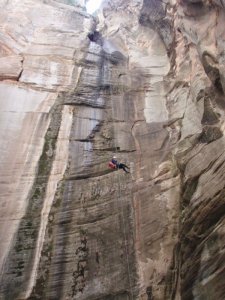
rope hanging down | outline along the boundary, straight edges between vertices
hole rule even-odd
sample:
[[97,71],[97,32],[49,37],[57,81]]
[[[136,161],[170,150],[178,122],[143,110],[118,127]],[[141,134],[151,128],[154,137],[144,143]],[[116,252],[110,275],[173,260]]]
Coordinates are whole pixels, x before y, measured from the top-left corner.
[[120,209],[121,208],[122,225],[123,229],[123,234],[125,247],[126,259],[128,275],[129,287],[131,296],[131,300],[135,299],[134,298],[132,289],[131,276],[130,266],[129,259],[128,243],[127,234],[126,236],[125,218],[124,213],[123,204],[121,200],[121,195],[120,178],[120,174],[118,171],[118,185],[117,200],[118,212],[120,212],[119,208]]
[[[131,300],[134,300],[133,290],[132,289],[131,274],[129,258],[128,243],[127,235],[126,234],[125,219],[123,205],[121,198],[121,190],[120,181],[121,183],[120,176],[120,172],[115,173],[118,174],[117,181],[118,186],[117,193],[117,201],[118,213],[119,215],[121,211],[122,224],[123,230],[123,235],[125,248],[126,258],[127,270],[128,274],[129,290],[131,296]],[[118,153],[118,148],[119,147],[115,146],[116,153]],[[112,108],[112,112],[113,120],[114,120],[113,106]],[[110,96],[112,95],[110,92]],[[115,133],[115,128],[114,131]]]
[[[116,172],[116,177],[118,174],[117,180],[118,184],[117,195],[117,201],[118,215],[121,214],[122,221],[123,235],[125,248],[126,258],[127,270],[128,274],[129,290],[131,296],[131,300],[134,300],[133,290],[132,289],[131,274],[129,258],[128,244],[127,233],[126,235],[125,219],[124,212],[123,203],[121,199],[121,195],[120,176],[120,172]],[[115,120],[114,113],[113,104],[112,106],[112,118],[113,122]],[[110,95],[111,105],[112,103],[112,94],[113,96],[112,90],[110,85]],[[116,144],[115,147],[115,153],[118,153],[118,149],[119,149]],[[115,133],[115,125],[114,127],[114,135]]]

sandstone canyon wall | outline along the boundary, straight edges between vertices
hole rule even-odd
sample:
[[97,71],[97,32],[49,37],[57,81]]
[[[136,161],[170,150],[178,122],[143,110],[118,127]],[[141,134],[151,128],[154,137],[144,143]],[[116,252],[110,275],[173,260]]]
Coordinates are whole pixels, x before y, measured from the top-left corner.
[[[0,300],[30,299],[130,300],[180,300],[223,300],[225,296],[225,178],[224,123],[225,101],[225,2],[221,0],[122,0],[104,1],[98,15],[91,16],[84,10],[85,1],[49,0],[0,0],[0,177],[0,241]],[[113,155],[130,166],[131,174],[108,169],[108,162]]]

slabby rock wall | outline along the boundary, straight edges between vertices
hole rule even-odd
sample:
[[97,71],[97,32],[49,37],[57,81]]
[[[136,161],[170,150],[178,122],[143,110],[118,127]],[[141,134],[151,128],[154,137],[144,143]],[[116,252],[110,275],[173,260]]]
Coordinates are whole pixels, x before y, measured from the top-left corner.
[[[84,1],[22,0],[0,1],[0,114],[1,133],[0,162],[1,173],[0,188],[0,268],[1,272],[0,299],[84,299],[119,300],[224,299],[224,227],[225,204],[224,199],[224,104],[225,78],[224,59],[225,21],[223,1],[175,1],[145,0],[104,2],[98,18],[85,14]],[[131,175],[108,169],[108,161],[114,154],[131,168]]]

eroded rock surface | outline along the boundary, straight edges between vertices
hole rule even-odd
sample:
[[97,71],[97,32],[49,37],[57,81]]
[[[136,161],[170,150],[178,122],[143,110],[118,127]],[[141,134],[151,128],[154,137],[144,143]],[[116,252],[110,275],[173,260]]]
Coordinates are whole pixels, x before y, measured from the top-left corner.
[[[1,210],[0,215],[0,266],[1,272],[0,299],[45,299],[114,300],[224,299],[224,227],[225,204],[224,199],[224,146],[225,36],[225,4],[221,1],[169,1],[149,0],[125,1],[121,0],[105,1],[97,17],[90,16],[85,12],[84,1],[29,0],[25,1],[0,1],[0,64],[0,126],[1,130],[0,165],[1,170],[0,193]],[[130,166],[131,174],[110,170],[107,163],[113,155]]]

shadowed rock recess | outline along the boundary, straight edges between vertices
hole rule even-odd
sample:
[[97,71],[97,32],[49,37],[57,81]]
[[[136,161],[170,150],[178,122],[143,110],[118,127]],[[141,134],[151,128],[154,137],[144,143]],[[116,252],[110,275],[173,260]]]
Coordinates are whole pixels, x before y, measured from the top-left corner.
[[[86,13],[84,0],[75,1],[63,0],[0,0],[0,206],[0,300],[193,300],[225,300],[225,39],[225,0],[121,0],[103,1],[101,9],[93,16]],[[113,155],[130,166],[131,174],[109,169],[108,162]]]

